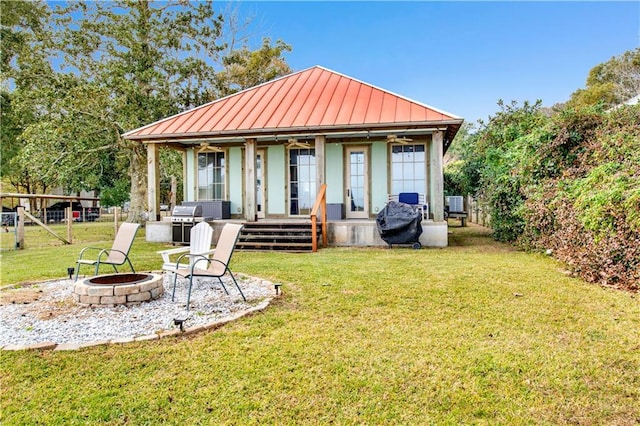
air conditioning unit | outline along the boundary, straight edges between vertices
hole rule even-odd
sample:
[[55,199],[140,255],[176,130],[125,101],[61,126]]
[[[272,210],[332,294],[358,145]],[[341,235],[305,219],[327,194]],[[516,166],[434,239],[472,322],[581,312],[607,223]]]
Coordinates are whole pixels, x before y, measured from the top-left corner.
[[463,196],[447,196],[446,198],[446,202],[449,207],[449,212],[451,213],[455,213],[464,212],[464,209]]

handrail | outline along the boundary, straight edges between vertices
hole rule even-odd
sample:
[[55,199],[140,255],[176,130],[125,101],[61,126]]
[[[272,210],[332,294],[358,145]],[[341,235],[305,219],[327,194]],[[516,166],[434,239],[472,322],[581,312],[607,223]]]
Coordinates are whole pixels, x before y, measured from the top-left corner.
[[318,209],[321,208],[322,214],[322,241],[323,247],[327,247],[327,223],[326,200],[326,184],[322,184],[313,207],[310,214],[312,225],[312,251],[316,252],[318,247],[317,234],[317,221]]

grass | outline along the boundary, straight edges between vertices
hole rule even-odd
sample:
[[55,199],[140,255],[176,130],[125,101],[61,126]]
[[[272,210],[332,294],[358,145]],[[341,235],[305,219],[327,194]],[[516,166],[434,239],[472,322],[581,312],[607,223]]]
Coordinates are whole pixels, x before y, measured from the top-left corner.
[[[111,248],[115,234],[115,228],[112,222],[73,223],[73,244],[68,245],[56,238],[39,226],[25,226],[25,250],[13,250],[15,239],[14,233],[0,233],[0,246],[2,250],[0,261],[0,281],[2,285],[26,283],[58,278],[65,276],[68,267],[74,267],[80,251],[84,247],[89,246],[103,248]],[[133,260],[135,267],[141,270],[156,270],[160,268],[159,257],[155,252],[171,246],[167,244],[146,242],[144,229],[140,229],[137,234],[135,243],[132,247],[130,255]],[[67,233],[65,224],[49,225],[57,234],[66,237]],[[90,267],[84,266],[81,273],[90,272]],[[106,272],[113,271],[112,267],[107,265],[104,270]],[[127,266],[123,266],[123,271],[127,271]]]
[[[0,352],[1,424],[144,424],[148,423],[239,424],[636,424],[640,419],[640,309],[637,295],[597,287],[563,274],[559,264],[545,256],[520,252],[492,241],[482,227],[453,228],[447,249],[324,249],[315,254],[235,253],[232,269],[283,283],[284,295],[262,313],[237,321],[218,330],[192,336],[129,344],[94,347],[72,352]],[[44,247],[3,253],[2,280],[29,281],[46,258],[46,279],[72,263],[83,242],[104,234],[103,242],[111,241],[107,231],[96,231],[87,225],[87,235],[73,247]],[[160,244],[145,243],[141,235],[134,245],[133,260],[142,269],[158,269]]]

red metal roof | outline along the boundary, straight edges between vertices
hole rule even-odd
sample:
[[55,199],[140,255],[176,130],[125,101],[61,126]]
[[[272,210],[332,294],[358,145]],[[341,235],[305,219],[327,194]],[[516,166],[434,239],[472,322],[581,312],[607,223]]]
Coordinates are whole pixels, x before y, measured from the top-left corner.
[[462,122],[461,118],[335,72],[319,66],[315,66],[237,93],[129,132],[123,135],[126,139],[140,139],[144,140],[201,137],[221,137],[233,135],[251,136],[268,132],[281,133],[298,129],[319,131],[324,130],[381,128],[385,126],[392,128],[402,126],[435,126],[441,124],[453,125],[447,132],[455,134]]

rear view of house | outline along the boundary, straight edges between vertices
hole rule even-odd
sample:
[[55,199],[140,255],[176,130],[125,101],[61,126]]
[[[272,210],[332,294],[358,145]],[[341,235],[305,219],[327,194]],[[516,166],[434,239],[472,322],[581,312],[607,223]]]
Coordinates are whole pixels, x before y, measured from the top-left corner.
[[223,202],[224,220],[260,221],[308,219],[320,187],[325,183],[330,223],[329,245],[383,245],[375,230],[375,217],[391,196],[406,192],[419,192],[428,209],[423,225],[426,245],[442,246],[447,244],[447,227],[444,217],[444,204],[442,158],[462,123],[461,118],[319,66],[315,66],[240,92],[126,133],[125,138],[146,144],[149,152],[149,206],[151,217],[160,217],[157,152],[160,145],[182,150],[184,154],[184,197],[186,202]]

